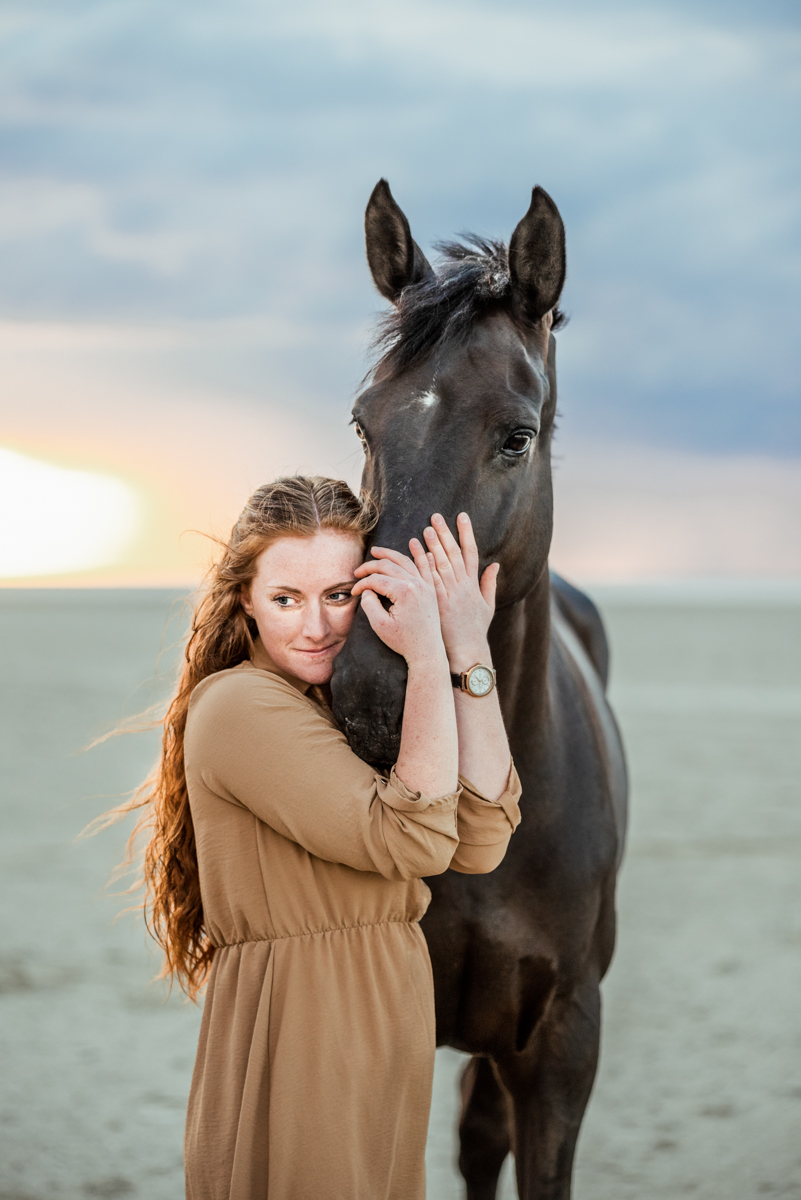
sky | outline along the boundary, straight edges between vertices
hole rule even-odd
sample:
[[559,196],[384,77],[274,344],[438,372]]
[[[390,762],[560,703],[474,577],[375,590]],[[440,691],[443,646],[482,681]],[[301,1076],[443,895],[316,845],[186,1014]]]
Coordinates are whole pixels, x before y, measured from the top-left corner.
[[[363,208],[377,178],[387,176],[421,246],[467,229],[508,239],[538,182],[554,197],[565,219],[568,240],[567,327],[559,336],[560,426],[557,442],[555,564],[580,579],[801,576],[801,340],[797,335],[801,276],[801,176],[798,134],[801,81],[801,16],[792,0],[670,0],[630,4],[345,0],[116,2],[4,0],[0,12],[0,439],[6,538],[0,538],[0,572],[8,582],[181,583],[195,579],[211,551],[205,532],[224,534],[253,486],[284,470],[318,470],[359,480],[359,455],[346,422],[380,304],[364,262]],[[38,554],[21,548],[20,523],[40,533]]]

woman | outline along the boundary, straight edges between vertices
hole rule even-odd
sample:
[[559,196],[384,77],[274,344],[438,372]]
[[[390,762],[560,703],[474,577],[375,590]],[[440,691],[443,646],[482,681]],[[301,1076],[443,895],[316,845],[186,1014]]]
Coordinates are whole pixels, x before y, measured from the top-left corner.
[[[518,819],[519,785],[512,766],[496,693],[479,698],[454,688],[450,674],[491,662],[485,634],[492,616],[497,566],[487,567],[479,586],[477,553],[467,517],[459,517],[460,546],[437,515],[421,542],[410,541],[411,557],[374,547],[371,562],[362,562],[371,513],[340,481],[297,477],[262,487],[249,499],[195,615],[181,683],[166,716],[162,758],[141,803],[150,803],[152,831],[145,858],[151,925],[166,952],[166,969],[192,997],[209,980],[188,1109],[185,1146],[187,1197],[200,1200],[423,1200],[424,1156],[434,1057],[433,983],[426,945],[418,923],[430,898],[422,877],[446,871],[485,872],[499,864]],[[359,602],[377,635],[408,662],[408,681],[399,758],[387,779],[353,754],[327,707],[327,685]]]

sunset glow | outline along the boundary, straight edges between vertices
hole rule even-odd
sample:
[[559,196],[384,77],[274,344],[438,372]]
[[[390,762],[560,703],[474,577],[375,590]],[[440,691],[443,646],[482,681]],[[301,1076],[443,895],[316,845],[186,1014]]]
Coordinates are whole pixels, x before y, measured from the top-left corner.
[[6,449],[0,449],[0,578],[10,579],[79,572],[112,564],[119,560],[138,531],[140,521],[139,502],[132,489],[120,480],[111,476],[64,468]]

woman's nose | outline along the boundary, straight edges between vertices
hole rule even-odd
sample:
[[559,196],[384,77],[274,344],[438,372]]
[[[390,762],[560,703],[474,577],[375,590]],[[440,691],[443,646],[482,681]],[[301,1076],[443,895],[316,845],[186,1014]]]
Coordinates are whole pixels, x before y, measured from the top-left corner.
[[320,604],[309,604],[306,610],[306,619],[304,623],[304,633],[311,641],[324,641],[329,631],[329,625],[324,607]]

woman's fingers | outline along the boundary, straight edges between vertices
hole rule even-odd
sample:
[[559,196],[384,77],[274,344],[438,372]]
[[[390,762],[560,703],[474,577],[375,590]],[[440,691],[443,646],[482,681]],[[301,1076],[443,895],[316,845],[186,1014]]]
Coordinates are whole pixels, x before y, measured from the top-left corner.
[[433,578],[432,567],[425,549],[421,543],[417,538],[412,538],[409,543],[411,553],[414,564],[422,578],[428,582],[432,582]]
[[437,570],[433,554],[429,552],[427,556],[429,567],[437,595],[438,605],[441,609],[443,603],[447,601],[448,597],[448,592]]
[[357,581],[351,590],[351,595],[357,596],[366,594],[368,590],[386,597],[394,604],[404,590],[405,585],[404,581],[385,574],[374,574],[365,579]]
[[376,594],[371,590],[366,590],[361,596],[361,605],[373,630],[381,637],[381,631],[391,627],[392,619],[387,612]]
[[356,569],[356,574],[374,565],[376,561],[385,561],[392,562],[409,572],[412,568],[412,563],[408,556],[394,550],[388,548],[376,546],[372,548],[370,552],[372,557]]
[[[443,546],[437,531],[432,525],[424,529],[424,537],[428,551],[433,555],[436,568],[446,586],[449,580],[454,584],[458,579],[451,562]],[[465,569],[462,567],[462,577]]]
[[463,559],[467,573],[477,576],[479,561],[479,556],[471,521],[467,513],[462,511],[457,518],[457,526]]
[[435,512],[432,516],[432,526],[447,557],[456,578],[461,579],[465,574],[465,564],[461,548],[451,532],[447,523],[441,514]]
[[496,596],[497,582],[500,567],[500,563],[493,563],[486,568],[481,577],[480,584],[481,597],[494,613]]
[[389,560],[369,560],[357,568],[354,573],[360,581],[378,575],[391,576],[400,579],[408,579],[414,570],[414,564],[409,560],[409,569]]

